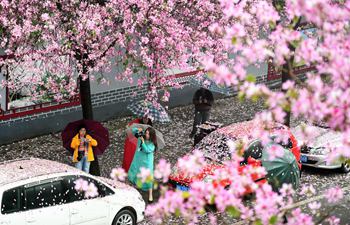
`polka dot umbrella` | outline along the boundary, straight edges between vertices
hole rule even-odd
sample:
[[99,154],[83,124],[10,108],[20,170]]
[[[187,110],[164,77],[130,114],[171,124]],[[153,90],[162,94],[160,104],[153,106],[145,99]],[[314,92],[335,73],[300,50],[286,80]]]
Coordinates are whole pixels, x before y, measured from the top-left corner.
[[160,104],[154,105],[150,102],[145,100],[141,100],[141,101],[134,102],[127,106],[128,109],[135,115],[141,118],[145,116],[146,116],[152,120],[152,122],[157,121],[155,122],[166,123],[171,121],[169,116],[164,107]]
[[[276,191],[281,188],[284,183],[292,185],[294,189],[298,188],[300,184],[300,173],[297,161],[295,157],[292,152],[284,148],[280,145],[273,143],[266,145],[263,150],[262,155],[262,165],[267,172],[267,179],[269,183],[273,188]],[[271,152],[276,150],[271,148],[278,148],[282,148],[283,152],[282,156],[276,156],[272,158],[271,156]]]

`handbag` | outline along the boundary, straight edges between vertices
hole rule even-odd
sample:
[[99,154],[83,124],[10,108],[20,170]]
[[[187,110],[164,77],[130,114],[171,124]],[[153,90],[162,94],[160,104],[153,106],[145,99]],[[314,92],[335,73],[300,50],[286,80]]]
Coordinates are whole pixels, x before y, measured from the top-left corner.
[[78,151],[77,161],[78,160],[79,161],[84,157],[85,151]]
[[[80,161],[85,155],[85,150],[84,151],[78,150],[77,160]],[[85,137],[82,137],[81,140],[83,142],[85,149],[89,149],[88,148],[89,145]]]

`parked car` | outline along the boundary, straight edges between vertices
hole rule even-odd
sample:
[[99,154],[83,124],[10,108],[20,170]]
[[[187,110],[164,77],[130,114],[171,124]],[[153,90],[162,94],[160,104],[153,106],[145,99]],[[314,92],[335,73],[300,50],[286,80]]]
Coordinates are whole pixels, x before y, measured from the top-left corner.
[[[169,184],[174,188],[185,191],[189,189],[192,182],[200,180],[209,181],[210,176],[213,175],[215,170],[224,168],[226,167],[222,163],[227,160],[230,160],[231,154],[227,142],[230,140],[234,142],[238,141],[245,137],[249,137],[256,127],[262,127],[262,124],[253,120],[232,124],[228,126],[220,128],[212,132],[202,139],[193,149],[196,149],[202,152],[208,163],[206,167],[201,169],[201,171],[193,176],[186,176],[181,172],[181,168],[175,167],[169,178]],[[243,155],[244,159],[238,172],[243,173],[246,165],[251,165],[254,167],[260,167],[262,163],[258,160],[262,158],[262,150],[263,146],[260,140],[251,138],[244,148],[244,153]],[[281,124],[276,123],[272,124],[272,128],[270,132],[272,139],[275,139],[277,131],[284,133],[285,132],[289,136],[287,144],[279,143],[284,147],[291,150],[297,161],[299,162],[300,158],[300,150],[296,140],[289,128]],[[262,177],[257,174],[253,174],[252,177],[259,186],[266,182],[266,178]],[[226,181],[220,185],[229,186],[231,181]],[[247,189],[245,194],[249,194],[252,190]],[[297,165],[301,168],[301,163]]]
[[[142,221],[144,217],[145,203],[137,190],[123,183],[113,181],[109,179],[97,177],[88,174],[67,165],[52,161],[34,158],[9,161],[0,163],[0,187],[1,205],[0,224],[9,225],[73,225],[77,224],[82,225],[116,225],[127,224],[134,225],[138,222]],[[98,188],[98,196],[91,198],[84,198],[84,194],[75,190],[75,181],[80,178],[93,183]]]
[[300,159],[303,166],[307,166],[311,167],[327,169],[339,169],[343,172],[347,173],[350,172],[350,165],[347,163],[334,162],[329,164],[326,160],[329,152],[327,145],[329,145],[333,147],[337,147],[342,145],[342,137],[341,133],[332,130],[328,128],[323,126],[313,125],[308,125],[312,132],[312,138],[307,144],[303,144],[302,140],[302,124],[292,129],[292,130],[301,146],[300,145],[301,151],[301,157]]

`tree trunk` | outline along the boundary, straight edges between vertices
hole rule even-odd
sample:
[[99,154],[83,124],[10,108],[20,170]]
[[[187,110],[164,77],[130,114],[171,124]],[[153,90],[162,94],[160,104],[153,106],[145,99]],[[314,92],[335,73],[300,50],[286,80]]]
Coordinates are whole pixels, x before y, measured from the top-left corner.
[[[83,80],[81,76],[79,78],[80,94],[80,98],[83,116],[83,119],[92,120],[93,120],[93,112],[92,108],[91,95],[90,83],[89,76],[87,79]],[[90,167],[90,174],[98,176],[100,176],[100,170],[97,156],[94,153],[94,161],[91,162]],[[87,74],[87,68],[83,66],[83,74]]]
[[[295,50],[296,48],[291,44],[289,44],[288,47],[291,51],[293,53],[290,57],[286,59],[286,63],[283,65],[282,70],[282,85],[289,80],[292,80],[294,57]],[[282,19],[284,17],[283,12],[284,7],[285,9],[285,1],[283,0],[273,0],[272,3],[275,9],[279,14]],[[300,26],[302,17],[300,16],[295,20],[293,19],[290,24],[291,25],[292,25],[294,31],[298,30],[299,26]],[[284,118],[284,125],[290,127],[290,120],[291,114],[290,110],[285,110],[286,115]],[[277,25],[282,21],[277,21],[276,25]],[[287,91],[283,90],[281,90],[285,93]]]
[[84,80],[80,77],[79,76],[80,92],[80,98],[83,116],[83,119],[92,120],[93,120],[93,114],[92,107],[91,98],[90,81],[88,77],[86,80]]
[[[290,75],[292,71],[289,71],[292,69],[290,65],[290,59],[288,59],[286,63],[283,65],[282,70],[282,85],[289,80],[292,80],[292,77]],[[290,110],[285,110],[286,116],[284,118],[284,125],[290,127],[290,119],[291,115]],[[287,91],[283,90],[281,90],[285,93]]]

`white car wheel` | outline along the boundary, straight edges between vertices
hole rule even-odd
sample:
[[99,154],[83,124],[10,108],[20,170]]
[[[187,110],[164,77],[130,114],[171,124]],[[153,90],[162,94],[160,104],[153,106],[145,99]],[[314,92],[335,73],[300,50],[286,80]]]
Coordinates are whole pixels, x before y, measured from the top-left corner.
[[135,225],[136,223],[136,218],[135,214],[131,211],[127,209],[123,209],[125,210],[120,211],[116,216],[113,221],[113,225]]
[[346,162],[344,163],[343,163],[341,168],[342,172],[346,173],[350,172],[350,164]]

